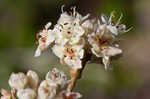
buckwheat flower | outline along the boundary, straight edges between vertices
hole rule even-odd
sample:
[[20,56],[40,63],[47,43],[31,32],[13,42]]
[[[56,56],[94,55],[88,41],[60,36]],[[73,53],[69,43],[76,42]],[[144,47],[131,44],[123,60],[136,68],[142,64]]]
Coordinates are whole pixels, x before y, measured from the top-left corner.
[[[61,25],[60,23],[61,29],[62,27],[61,31],[57,37],[55,43],[57,43],[63,45],[67,43],[67,42],[72,45],[75,44],[77,44],[80,40],[81,36],[84,36],[82,35],[86,32],[85,31],[81,26],[76,24],[77,25],[74,24],[73,26],[73,23],[66,22],[65,25]],[[55,31],[55,28],[54,29]]]
[[102,57],[102,61],[105,66],[105,68],[106,70],[109,65],[110,63],[110,57],[115,56],[122,53],[122,50],[116,47],[113,47],[110,43],[114,42],[112,41],[114,40],[109,40],[108,38],[102,37],[106,34],[104,33],[106,32],[102,33],[104,31],[98,31],[97,33],[93,33],[89,35],[88,34],[88,39],[89,43],[92,47],[91,50],[93,54],[97,57]]
[[82,62],[81,61],[84,55],[84,51],[83,47],[85,47],[81,45],[67,46],[64,47],[63,45],[63,47],[58,45],[55,45],[52,49],[56,56],[58,56],[60,59],[62,64],[66,64],[72,68],[74,69],[78,69],[82,68],[82,63],[81,65]]
[[27,86],[28,80],[27,76],[23,73],[19,72],[21,73],[14,74],[16,73],[12,73],[9,79],[9,83],[10,87],[18,90],[25,88],[26,84]]
[[82,49],[76,50],[78,49],[71,48],[67,48],[67,56],[64,57],[64,63],[71,67],[71,68],[76,70],[82,68],[82,59],[84,54],[84,50]]
[[35,72],[31,70],[30,69],[27,73],[28,81],[29,86],[34,89],[36,90],[38,86],[39,82],[39,77],[36,72]]
[[57,70],[59,69],[53,68],[52,71],[49,71],[46,76],[46,80],[50,82],[49,83],[53,86],[61,86],[62,89],[68,82],[66,75],[65,76],[64,72]]
[[67,52],[66,57],[65,55],[63,59],[65,60],[63,60],[65,64],[66,64],[72,68],[72,69],[76,70],[82,68],[82,60],[84,56],[84,51],[83,47],[85,46],[79,45],[73,45],[75,46],[67,47],[66,48],[66,54]]
[[53,99],[56,95],[57,90],[57,86],[51,85],[51,83],[49,81],[45,80],[43,81],[42,81],[38,89],[38,99]]
[[40,56],[42,51],[46,50],[51,43],[55,40],[55,36],[54,32],[50,29],[49,28],[51,25],[50,21],[48,24],[46,24],[44,29],[38,33],[37,37],[38,39],[38,44],[39,44],[37,49],[35,53],[35,57]]
[[61,28],[60,30],[62,31],[58,34],[60,34],[58,37],[62,38],[57,40],[59,41],[56,40],[56,42],[60,42],[59,40],[63,41],[67,41],[68,43],[72,45],[78,43],[80,41],[81,35],[82,37],[85,32],[84,28],[81,26],[81,23],[88,18],[89,15],[84,16],[84,17],[80,15],[80,14],[75,11],[75,8],[73,8],[73,11],[70,16],[67,12],[62,12],[62,13],[57,23],[57,25],[61,25],[58,27],[62,27]]
[[36,95],[36,93],[33,89],[27,88],[26,89],[22,89],[17,91],[17,97],[20,99],[35,99]]

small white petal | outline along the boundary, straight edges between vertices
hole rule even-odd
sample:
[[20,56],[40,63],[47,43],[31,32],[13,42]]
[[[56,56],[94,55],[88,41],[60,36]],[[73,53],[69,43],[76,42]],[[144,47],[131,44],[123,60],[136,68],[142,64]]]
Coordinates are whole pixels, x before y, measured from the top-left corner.
[[49,30],[48,33],[48,35],[46,39],[46,45],[49,46],[55,39],[56,38],[54,32],[51,30]]
[[108,25],[107,28],[112,34],[117,35],[118,35],[118,28],[117,30],[116,26],[114,26]]
[[108,17],[107,19],[106,15],[102,14],[101,17],[102,22],[106,24],[108,23]]
[[97,57],[102,57],[102,53],[99,51],[97,51],[93,48],[91,48],[92,53]]
[[65,57],[64,56],[65,51],[63,50],[65,50],[64,46],[58,45],[54,45],[52,48],[53,53],[58,57],[61,58]]
[[45,25],[46,30],[47,29],[51,26],[51,24],[53,23],[49,22]]
[[122,53],[122,50],[118,48],[113,47],[109,47],[105,49],[101,52],[105,55],[110,56],[115,56]]
[[109,57],[108,56],[104,56],[102,60],[105,67],[105,69],[107,69],[110,63]]
[[87,20],[82,23],[82,27],[89,29],[93,29],[93,25],[91,21],[89,20]]
[[37,57],[41,55],[41,49],[38,47],[35,52],[34,57]]
[[76,36],[80,37],[81,36],[85,33],[84,29],[80,26],[75,26],[74,28],[74,32]]

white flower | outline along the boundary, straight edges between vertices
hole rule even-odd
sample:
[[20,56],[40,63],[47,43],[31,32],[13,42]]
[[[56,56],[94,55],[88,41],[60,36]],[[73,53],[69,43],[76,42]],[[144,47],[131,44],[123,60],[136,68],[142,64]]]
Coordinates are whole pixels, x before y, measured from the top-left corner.
[[[122,53],[122,50],[116,47],[113,47],[112,44],[114,40],[113,39],[111,34],[108,34],[108,30],[106,29],[106,25],[102,25],[102,27],[99,23],[99,28],[98,26],[96,32],[94,32],[88,35],[88,41],[92,48],[91,49],[92,53],[95,55],[97,56],[95,57],[102,57],[102,61],[105,66],[105,69],[109,66],[110,62],[110,57],[115,56]],[[102,18],[103,22],[105,22],[104,18],[103,20]]]
[[36,95],[36,93],[33,89],[27,88],[26,89],[22,89],[17,91],[17,97],[20,99],[35,99]]
[[42,81],[38,89],[38,99],[53,99],[56,95],[57,87],[52,85],[50,85],[52,84],[48,82],[50,81],[45,80],[43,81]]
[[94,32],[93,32],[89,34],[88,35],[88,41],[91,46],[91,52],[97,57],[102,57],[102,61],[105,66],[106,69],[109,66],[110,62],[110,57],[115,56],[122,53],[122,50],[116,47],[112,47],[116,45],[117,44],[113,45],[113,44],[115,40],[115,36],[116,36],[121,33],[123,33],[128,31],[130,30],[126,30],[126,26],[122,24],[120,26],[120,21],[122,17],[122,14],[116,24],[113,23],[112,19],[114,16],[113,11],[110,16],[110,18],[108,18],[104,15],[101,16],[102,23],[100,23],[99,19],[97,22],[97,26]]
[[44,29],[40,32],[39,32],[37,36],[38,36],[38,42],[39,44],[37,49],[35,53],[35,57],[36,57],[40,56],[42,51],[46,50],[51,43],[55,40],[55,33],[50,29],[49,28],[51,25],[51,23],[47,23],[49,24],[46,24]]
[[59,34],[55,42],[59,44],[61,43],[62,44],[63,42],[63,45],[67,43],[67,42],[71,45],[77,44],[78,43],[85,32],[85,30],[81,25],[82,22],[87,19],[89,15],[87,15],[84,17],[83,17],[78,13],[75,11],[75,8],[73,8],[73,14],[72,12],[70,16],[67,12],[63,12],[60,17],[58,21],[56,27],[55,25],[54,30],[59,30]]
[[12,73],[9,79],[9,84],[11,88],[14,88],[18,90],[21,89],[25,88],[26,84],[27,86],[28,81],[27,76],[23,73],[16,73],[18,74]]
[[85,46],[81,45],[67,46],[65,46],[55,45],[52,49],[56,56],[58,56],[60,59],[62,64],[67,64],[69,66],[74,69],[78,69],[82,68],[82,63],[81,65],[82,62],[81,61],[84,55],[84,51],[83,47]]
[[30,87],[36,90],[38,86],[39,82],[39,78],[36,72],[35,72],[31,70],[30,69],[27,73],[28,81],[28,85],[29,83]]
[[59,69],[53,68],[52,71],[49,71],[46,76],[46,80],[50,82],[49,83],[53,86],[59,86],[57,85],[61,86],[62,89],[68,82],[66,75],[65,76],[64,72],[57,70]]
[[118,48],[109,46],[105,46],[107,47],[103,47],[102,53],[107,56],[115,56],[122,53],[122,50]]
[[64,63],[71,67],[71,68],[76,70],[82,68],[82,61],[81,61],[84,56],[84,50],[82,45],[73,45],[75,46],[68,47],[70,46],[66,47],[65,51],[66,49],[66,53],[63,59]]

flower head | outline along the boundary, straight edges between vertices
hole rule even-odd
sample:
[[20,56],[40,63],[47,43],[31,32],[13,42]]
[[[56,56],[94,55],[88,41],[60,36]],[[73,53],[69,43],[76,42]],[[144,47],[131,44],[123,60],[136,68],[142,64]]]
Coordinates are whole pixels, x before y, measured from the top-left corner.
[[114,42],[116,38],[117,35],[121,33],[127,32],[129,30],[126,30],[126,26],[122,24],[120,26],[120,21],[122,17],[122,14],[121,16],[115,25],[112,20],[112,19],[114,16],[113,12],[112,12],[109,19],[104,15],[101,16],[102,23],[100,23],[99,19],[97,22],[97,27],[95,31],[90,34],[88,34],[88,41],[91,46],[91,52],[97,57],[102,57],[102,61],[105,66],[106,70],[110,63],[110,57],[115,56],[122,53],[122,50],[115,46]]
[[69,13],[63,10],[64,6],[62,6],[62,12],[56,24],[53,29],[49,29],[52,23],[48,23],[45,27],[45,29],[39,33],[41,36],[41,38],[39,38],[39,45],[36,51],[35,56],[39,56],[43,50],[47,49],[51,43],[53,52],[56,56],[60,58],[60,62],[65,65],[68,65],[71,69],[78,70],[83,68],[83,60],[85,60],[89,61],[91,59],[86,59],[86,55],[88,55],[92,56],[92,54],[99,58],[102,58],[103,63],[106,69],[109,66],[111,57],[122,53],[122,50],[114,45],[114,41],[116,40],[117,35],[127,32],[132,28],[126,30],[126,25],[122,24],[120,24],[123,16],[122,13],[120,17],[116,22],[113,21],[115,16],[114,11],[110,14],[110,18],[103,14],[102,13],[101,18],[102,19],[90,18],[90,14],[83,16],[79,13],[76,11],[76,7],[72,7],[70,12]]

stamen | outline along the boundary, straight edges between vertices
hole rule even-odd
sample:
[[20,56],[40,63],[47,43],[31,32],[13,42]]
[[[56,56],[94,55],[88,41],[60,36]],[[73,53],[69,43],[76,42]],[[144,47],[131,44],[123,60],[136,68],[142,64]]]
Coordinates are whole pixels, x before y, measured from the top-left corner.
[[64,6],[66,5],[62,5],[61,7],[61,11],[63,14],[64,10]]
[[112,11],[110,15],[110,17],[108,21],[108,24],[111,24],[112,22],[112,18],[116,16],[114,15],[115,11]]
[[121,15],[116,24],[117,25],[119,25],[121,20],[123,16],[122,12]]

